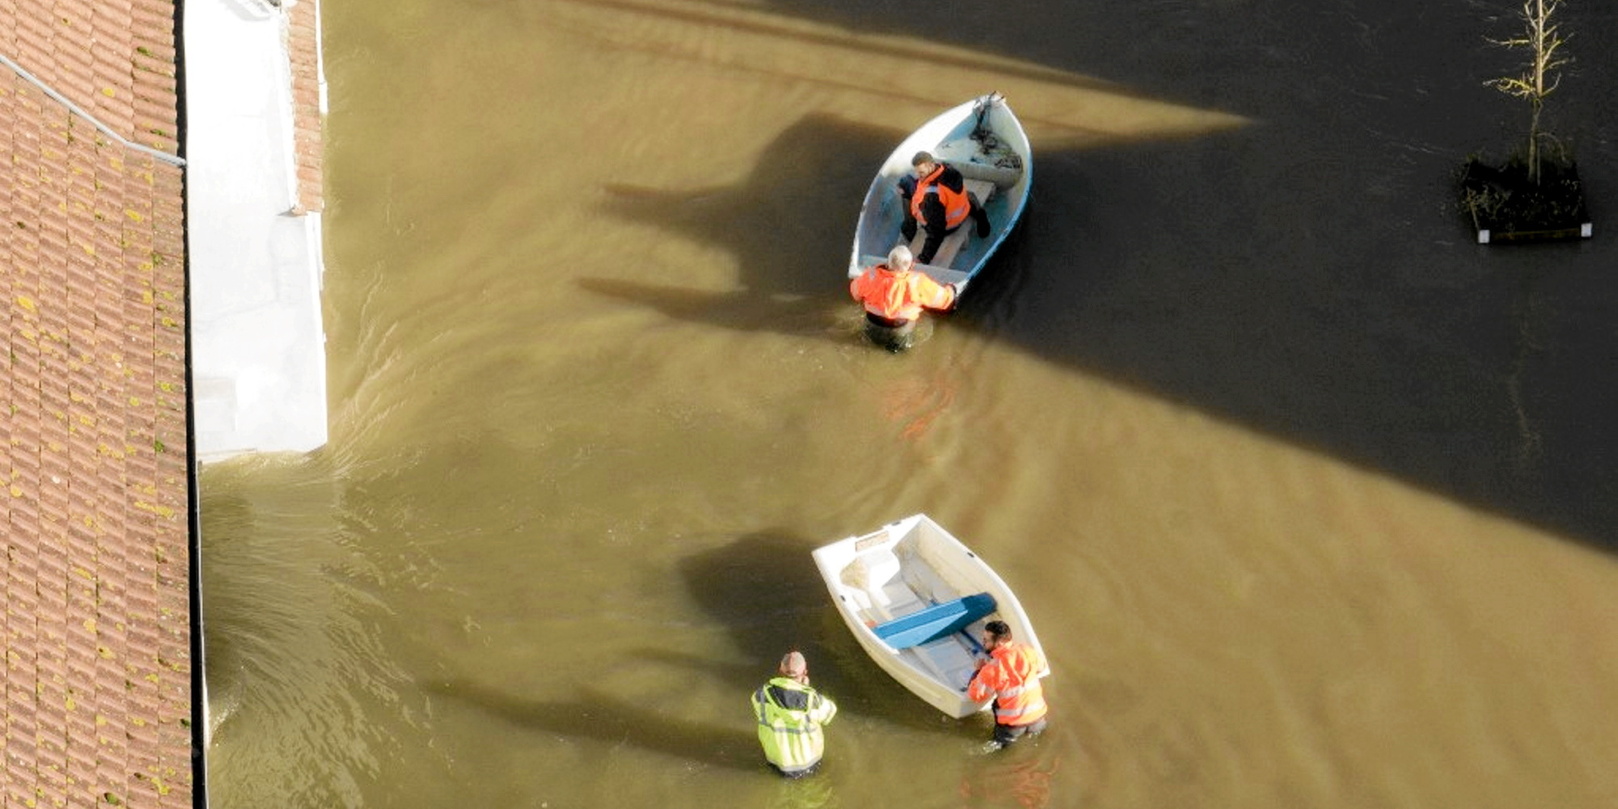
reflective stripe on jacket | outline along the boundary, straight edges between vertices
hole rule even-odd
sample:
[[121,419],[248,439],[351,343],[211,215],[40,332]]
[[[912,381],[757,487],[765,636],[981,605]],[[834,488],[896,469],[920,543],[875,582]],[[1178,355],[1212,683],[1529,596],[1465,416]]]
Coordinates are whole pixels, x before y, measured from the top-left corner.
[[922,204],[928,194],[935,194],[943,206],[945,213],[945,228],[951,230],[962,224],[970,213],[970,201],[964,191],[956,191],[938,181],[945,171],[945,164],[939,163],[932,172],[919,180],[915,191],[911,197],[911,216],[918,222],[927,223],[922,211]]
[[939,284],[924,273],[914,272],[896,273],[885,264],[878,264],[868,269],[851,282],[850,290],[852,297],[864,305],[866,311],[891,321],[913,320],[920,316],[923,308],[946,310],[953,305],[955,298],[954,287]]
[[993,697],[996,724],[1015,726],[1031,724],[1044,717],[1048,710],[1044,699],[1038,674],[1046,668],[1046,662],[1039,650],[1017,642],[1006,642],[990,652],[991,658],[975,675],[968,688],[968,698],[979,702]]
[[751,700],[758,726],[758,737],[767,760],[783,772],[789,773],[804,770],[817,764],[823,756],[824,746],[823,726],[831,721],[837,710],[834,703],[808,686],[786,677],[775,677],[754,692]]

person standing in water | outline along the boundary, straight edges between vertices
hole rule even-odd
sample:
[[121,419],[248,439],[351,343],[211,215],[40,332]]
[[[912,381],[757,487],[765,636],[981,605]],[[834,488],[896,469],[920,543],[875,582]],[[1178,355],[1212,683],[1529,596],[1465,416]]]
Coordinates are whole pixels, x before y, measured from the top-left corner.
[[1037,735],[1046,728],[1048,708],[1044,699],[1039,674],[1047,668],[1047,662],[1038,648],[1014,641],[1009,626],[1002,621],[990,621],[985,626],[981,642],[988,656],[978,661],[978,669],[968,686],[967,697],[975,701],[994,699],[995,729],[989,748],[998,749],[1008,746],[1023,737]]
[[810,686],[806,659],[799,651],[791,651],[782,658],[778,667],[778,674],[754,692],[751,701],[758,728],[758,737],[766,759],[773,768],[787,778],[798,778],[811,774],[818,766],[824,754],[824,737],[823,726],[831,722],[837,711],[836,704]]
[[913,271],[914,259],[908,247],[900,245],[890,251],[887,261],[870,267],[850,283],[850,294],[865,307],[866,329],[872,341],[892,351],[900,351],[909,347],[916,323],[924,309],[947,311],[955,305],[957,291],[953,285],[940,284],[925,274]]

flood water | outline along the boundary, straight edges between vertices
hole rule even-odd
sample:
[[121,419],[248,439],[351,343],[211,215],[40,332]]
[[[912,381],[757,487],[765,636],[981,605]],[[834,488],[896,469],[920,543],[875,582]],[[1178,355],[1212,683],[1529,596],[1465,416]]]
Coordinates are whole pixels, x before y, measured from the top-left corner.
[[[242,807],[1609,807],[1618,804],[1618,542],[1618,253],[1607,218],[1618,182],[1612,49],[1618,10],[1590,1],[1565,7],[1573,63],[1546,116],[1579,155],[1598,235],[1580,244],[1478,247],[1453,206],[1449,173],[1471,151],[1503,154],[1526,125],[1526,108],[1481,84],[1519,61],[1485,39],[1512,35],[1514,2],[1371,0],[980,3],[896,0],[324,0],[329,88],[326,306],[332,443],[312,456],[244,458],[204,468],[201,481],[213,806]],[[840,623],[808,556],[813,547],[924,510],[987,558],[1018,592],[1051,657],[1052,730],[999,756],[974,755],[989,720],[949,721],[880,673]],[[843,276],[859,203],[872,174],[902,136],[937,112],[992,89],[1004,92],[1030,132],[1035,196],[1018,241],[913,352],[895,356],[866,345]],[[815,684],[841,705],[819,776],[783,783],[763,767],[746,698],[789,647],[805,650]]]

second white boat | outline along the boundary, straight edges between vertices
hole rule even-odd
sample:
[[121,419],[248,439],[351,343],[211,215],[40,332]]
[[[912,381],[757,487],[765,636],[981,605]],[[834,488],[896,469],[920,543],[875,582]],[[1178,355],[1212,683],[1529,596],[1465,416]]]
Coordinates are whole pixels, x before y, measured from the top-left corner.
[[845,623],[871,658],[906,688],[947,715],[960,719],[986,709],[990,703],[969,700],[966,691],[983,651],[978,639],[987,621],[1004,620],[1018,641],[1040,649],[1040,642],[1013,591],[982,559],[923,513],[893,522],[869,534],[849,537],[814,550],[813,558]]

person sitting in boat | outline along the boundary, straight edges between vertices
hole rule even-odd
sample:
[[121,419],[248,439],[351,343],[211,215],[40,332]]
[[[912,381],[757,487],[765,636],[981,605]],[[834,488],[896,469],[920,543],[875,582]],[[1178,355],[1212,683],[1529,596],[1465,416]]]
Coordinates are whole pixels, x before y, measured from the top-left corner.
[[989,235],[990,223],[986,212],[975,195],[965,191],[964,178],[958,170],[936,159],[928,152],[922,150],[913,157],[914,176],[906,175],[899,180],[898,191],[905,203],[903,207],[905,218],[900,232],[907,243],[915,238],[919,222],[928,237],[916,259],[923,264],[929,264],[946,237],[957,230],[969,216],[976,222],[976,237],[983,238]]
[[791,651],[781,659],[778,669],[779,674],[753,693],[751,700],[758,727],[758,736],[768,763],[782,775],[791,778],[798,778],[812,773],[820,763],[824,750],[823,726],[831,722],[837,711],[836,704],[810,687],[806,659],[799,651]]
[[872,341],[893,351],[908,349],[915,325],[924,309],[947,311],[955,305],[956,291],[954,285],[940,284],[925,274],[913,271],[914,259],[908,247],[899,244],[890,252],[886,262],[873,265],[852,281],[850,287],[851,296],[863,305],[866,313],[866,330]]
[[1014,641],[1009,626],[1001,620],[987,622],[981,643],[989,657],[977,661],[978,668],[968,687],[967,698],[978,701],[994,698],[995,729],[989,747],[999,749],[1009,745],[1026,735],[1037,735],[1046,728],[1048,708],[1043,696],[1039,675],[1047,666],[1045,659],[1037,648]]

